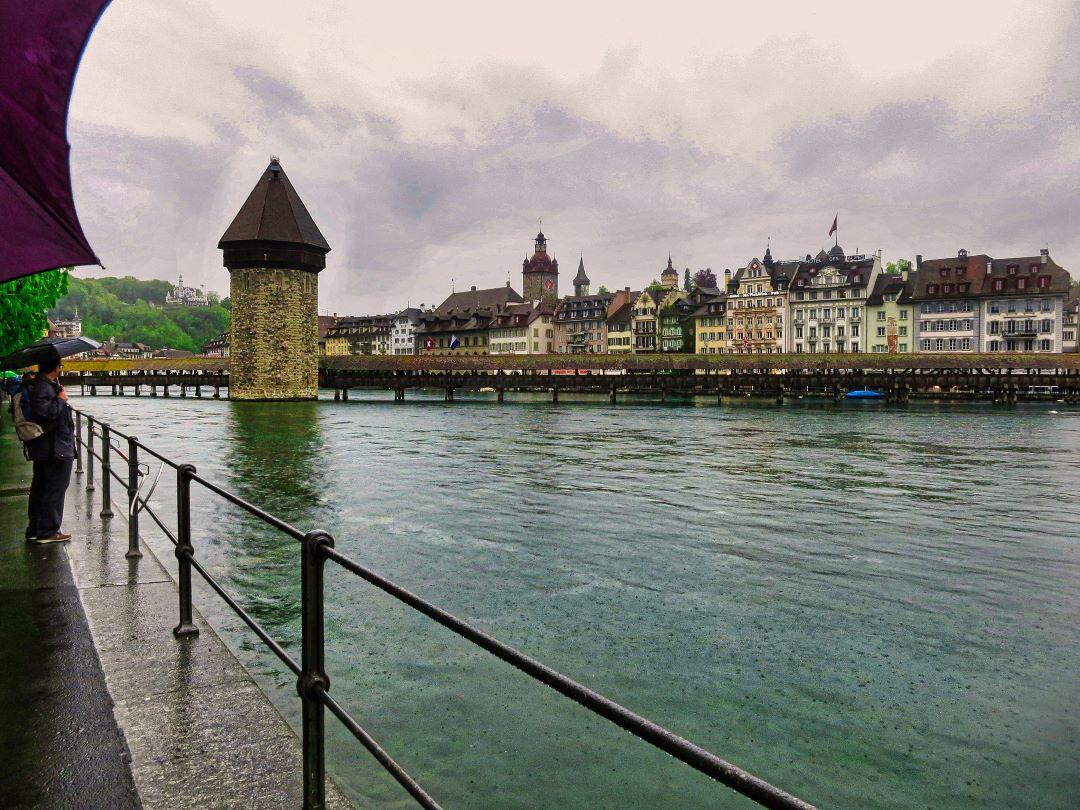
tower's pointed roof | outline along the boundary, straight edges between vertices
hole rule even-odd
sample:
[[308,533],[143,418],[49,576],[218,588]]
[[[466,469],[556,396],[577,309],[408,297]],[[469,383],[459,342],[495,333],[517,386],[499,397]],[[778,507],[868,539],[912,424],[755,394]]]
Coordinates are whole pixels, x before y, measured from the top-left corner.
[[[277,159],[273,158],[220,240],[218,247],[225,252],[225,265],[231,269],[239,267],[293,267],[317,271],[325,266],[325,255],[331,249]],[[257,261],[251,258],[257,254],[265,258]]]
[[590,284],[590,282],[585,272],[583,261],[583,255],[579,259],[579,265],[577,270],[577,274],[573,282],[574,286],[585,285]]
[[219,247],[224,247],[226,243],[258,240],[302,244],[328,251],[331,249],[276,158],[272,158],[268,166],[219,242]]

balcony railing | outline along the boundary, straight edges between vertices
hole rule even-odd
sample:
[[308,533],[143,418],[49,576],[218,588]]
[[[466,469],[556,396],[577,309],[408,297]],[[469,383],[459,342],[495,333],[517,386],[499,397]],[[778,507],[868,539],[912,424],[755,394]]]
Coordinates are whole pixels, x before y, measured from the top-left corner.
[[[101,466],[102,517],[112,516],[111,479],[126,488],[128,507],[128,558],[139,558],[139,514],[145,512],[175,546],[180,619],[173,632],[177,638],[194,637],[199,631],[193,620],[192,570],[198,574],[296,678],[302,713],[303,807],[308,810],[325,808],[326,793],[324,709],[328,709],[418,803],[429,810],[442,808],[330,693],[330,680],[325,670],[324,607],[324,565],[330,561],[531,677],[698,771],[765,807],[815,810],[812,806],[624,707],[597,692],[478,629],[337,551],[334,538],[323,529],[305,532],[198,475],[194,465],[175,462],[86,413],[74,408],[77,445],[86,450],[86,490],[93,491],[95,459]],[[301,656],[299,662],[259,624],[196,558],[191,521],[191,487],[195,484],[298,542],[301,549],[298,577],[301,583]],[[176,472],[176,532],[170,530],[148,502],[166,465]],[[162,463],[153,484],[143,493],[150,469],[139,461],[141,451]],[[126,479],[113,470],[113,454],[124,462]],[[83,453],[77,454],[76,473],[83,473]],[[113,439],[126,441],[126,455]],[[87,421],[85,442],[83,438],[83,418]],[[100,439],[100,453],[93,448]]]

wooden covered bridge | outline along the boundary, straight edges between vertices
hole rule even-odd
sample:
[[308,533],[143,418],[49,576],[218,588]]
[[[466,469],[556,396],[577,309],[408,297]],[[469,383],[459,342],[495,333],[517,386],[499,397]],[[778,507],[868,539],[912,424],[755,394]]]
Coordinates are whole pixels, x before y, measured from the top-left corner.
[[[560,392],[590,392],[606,394],[613,403],[623,393],[651,394],[663,399],[671,395],[768,396],[780,401],[789,396],[830,396],[838,400],[849,391],[867,389],[881,392],[889,401],[904,402],[913,397],[960,398],[1013,402],[1024,399],[1057,399],[1080,405],[1080,354],[993,354],[819,355],[586,355],[367,356],[321,357],[318,384],[335,392],[335,398],[348,398],[350,389],[391,390],[402,400],[410,389],[436,389],[451,401],[458,390],[489,390],[498,393],[500,402],[508,391],[546,391],[557,401]],[[192,358],[168,359],[70,361],[65,365],[63,382],[69,386],[80,386],[85,394],[218,397],[228,386],[230,360],[226,358]]]

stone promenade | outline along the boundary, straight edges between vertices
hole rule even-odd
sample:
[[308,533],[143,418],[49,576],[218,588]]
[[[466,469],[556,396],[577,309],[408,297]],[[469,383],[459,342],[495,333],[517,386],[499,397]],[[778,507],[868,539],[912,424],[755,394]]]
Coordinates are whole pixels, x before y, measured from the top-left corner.
[[[72,476],[63,529],[74,536],[69,543],[40,546],[23,542],[30,469],[8,420],[5,403],[0,445],[0,735],[6,763],[0,770],[0,805],[18,808],[301,808],[301,756],[299,739],[197,611],[198,637],[176,640],[171,631],[177,622],[177,592],[172,576],[144,543],[142,559],[127,560],[126,503],[116,502],[126,491],[114,482],[114,518],[101,518],[100,491],[86,492],[84,476]],[[328,783],[329,807],[352,807]],[[148,518],[143,530],[157,530]]]

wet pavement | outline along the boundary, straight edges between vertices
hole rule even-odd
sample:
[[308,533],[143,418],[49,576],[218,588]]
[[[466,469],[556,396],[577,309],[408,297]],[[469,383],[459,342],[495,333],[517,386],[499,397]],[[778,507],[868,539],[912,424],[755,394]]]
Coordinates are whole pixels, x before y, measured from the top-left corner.
[[[0,741],[6,764],[0,771],[0,803],[3,807],[68,808],[280,808],[301,806],[301,756],[299,739],[202,617],[195,615],[199,636],[177,640],[171,632],[177,621],[177,593],[172,577],[143,543],[143,558],[128,561],[125,509],[115,499],[122,490],[114,483],[114,518],[100,518],[100,491],[86,492],[84,476],[73,475],[65,510],[64,530],[74,535],[70,543],[39,546],[23,542],[30,468],[9,425],[0,435]],[[328,807],[352,807],[328,783]]]

